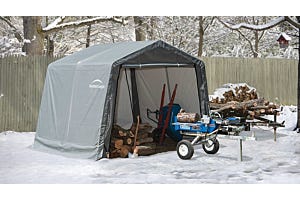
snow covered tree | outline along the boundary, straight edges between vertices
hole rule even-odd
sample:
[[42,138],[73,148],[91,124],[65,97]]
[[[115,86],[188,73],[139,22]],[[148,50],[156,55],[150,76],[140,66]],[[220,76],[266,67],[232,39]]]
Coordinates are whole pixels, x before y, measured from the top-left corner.
[[[123,17],[115,17],[116,19],[125,20],[127,25],[103,18],[112,18],[110,17],[99,17],[104,20],[98,22],[78,25],[78,23],[95,19],[96,17],[82,16],[70,17],[61,17],[49,16],[47,17],[36,17],[41,19],[40,31],[35,31],[41,35],[43,39],[43,43],[37,43],[43,47],[42,54],[47,55],[67,55],[86,47],[99,43],[107,43],[132,40],[154,40],[161,39],[195,56],[220,56],[243,57],[253,57],[256,51],[258,57],[274,57],[297,58],[297,52],[293,50],[294,43],[288,49],[280,49],[277,44],[276,39],[278,34],[283,31],[290,35],[295,35],[295,29],[291,28],[288,22],[281,23],[271,29],[265,30],[263,36],[261,31],[257,31],[259,37],[255,41],[255,35],[253,30],[244,29],[239,31],[247,37],[245,38],[238,32],[226,27],[214,17],[205,16],[145,16]],[[21,54],[22,46],[27,47],[38,41],[37,37],[33,38],[28,36],[24,37],[23,17],[0,17],[0,33],[2,37],[0,44],[0,48],[4,54]],[[254,18],[248,17],[233,17],[218,17],[230,25],[252,20]],[[254,17],[259,20],[259,25],[265,20],[273,19],[275,17]],[[46,28],[52,27],[58,27],[50,31]],[[64,24],[69,26],[67,27],[61,26]],[[41,48],[35,48],[40,51]],[[72,23],[77,25],[72,26]]]
[[[247,42],[250,48],[252,56],[255,58],[259,57],[263,57],[262,56],[263,49],[262,51],[259,50],[264,48],[262,46],[263,37],[266,35],[267,30],[258,31],[260,30],[250,29],[241,29],[243,28],[237,29],[233,28],[229,25],[240,23],[246,23],[251,25],[255,25],[257,26],[266,22],[270,17],[262,16],[264,17],[255,16],[249,17],[251,16],[242,16],[238,17],[217,17],[218,21],[222,23],[225,27],[237,32],[241,38],[243,40]],[[270,34],[269,37],[265,37],[268,38],[272,38],[275,42],[274,38],[270,37]]]
[[[231,18],[227,17],[218,17],[218,21],[222,23],[225,27],[237,32],[247,41],[250,46],[250,48],[254,57],[258,54],[257,56],[262,57],[266,57],[269,55],[272,57],[276,56],[280,54],[285,57],[289,58],[292,57],[296,58],[295,52],[290,51],[293,49],[292,44],[290,48],[282,50],[279,48],[276,41],[281,32],[286,30],[287,27],[291,27],[297,26],[297,22],[293,18],[289,17],[236,17]],[[297,37],[297,30],[292,28],[292,33],[290,33],[290,36]],[[250,35],[248,34],[251,33],[255,36],[254,37]],[[236,19],[241,18],[240,21]],[[262,37],[266,35],[268,37]]]
[[198,17],[199,25],[199,29],[198,27],[199,32],[197,33],[199,33],[198,48],[198,57],[201,57],[203,53],[204,39],[204,35],[210,24],[211,26],[213,22],[215,18],[216,17],[206,17],[200,16]]
[[0,20],[0,56],[11,55],[19,54],[23,51],[21,51],[23,44],[22,28],[21,17],[14,17],[8,16],[2,17],[1,15]]
[[[121,17],[95,17],[83,19],[77,19],[81,17],[60,17],[56,18],[50,23],[48,22],[50,18],[46,18],[46,24],[47,25],[43,26],[43,17],[37,16],[23,16],[23,37],[19,34],[15,36],[24,43],[23,51],[26,52],[26,55],[40,55],[45,54],[45,47],[45,39],[47,40],[46,44],[53,46],[53,39],[51,44],[48,36],[59,31],[71,28],[76,28],[86,26],[90,26],[97,23],[112,22],[121,24],[125,24],[125,20]],[[10,25],[6,17],[1,17],[0,19]],[[14,30],[16,29],[12,26],[9,26]]]

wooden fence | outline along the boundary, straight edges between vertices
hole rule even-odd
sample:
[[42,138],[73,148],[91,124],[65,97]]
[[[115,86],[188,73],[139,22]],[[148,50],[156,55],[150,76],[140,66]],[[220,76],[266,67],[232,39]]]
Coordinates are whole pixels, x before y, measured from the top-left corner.
[[35,131],[38,114],[39,110],[46,71],[48,64],[55,60],[57,58],[40,56],[26,57],[17,57],[13,56],[0,59],[0,109],[0,131],[10,130],[27,132],[28,131]]
[[[33,57],[8,57],[0,59],[0,132],[8,130],[21,131],[35,131],[45,76],[48,64],[57,59],[52,57],[35,56]],[[212,94],[215,88],[219,87],[226,83],[239,83],[244,82],[256,88],[261,96],[273,101],[277,96],[282,104],[292,104],[296,105],[297,83],[297,66],[298,60],[280,59],[257,59],[235,58],[217,58],[203,58],[206,65],[207,78],[208,82],[209,93]]]
[[256,88],[260,96],[273,102],[277,98],[281,104],[290,105],[296,105],[297,101],[297,74],[298,60],[290,59],[283,59],[239,58],[222,58],[218,57],[216,58],[204,58],[203,60],[206,66],[207,79],[208,83],[209,94],[212,94],[215,89],[226,83],[245,83]]

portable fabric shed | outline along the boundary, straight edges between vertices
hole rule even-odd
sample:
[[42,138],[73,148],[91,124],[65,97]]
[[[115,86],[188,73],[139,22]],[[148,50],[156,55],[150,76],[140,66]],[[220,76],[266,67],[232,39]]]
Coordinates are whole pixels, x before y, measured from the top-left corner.
[[168,87],[165,100],[165,104],[169,103],[168,96],[177,82],[178,86],[175,102],[180,104],[186,111],[197,112],[203,114],[209,114],[207,83],[204,62],[160,40],[156,41],[123,42],[117,43],[96,45],[80,51],[51,63],[48,67],[40,109],[35,139],[33,147],[39,150],[61,154],[73,157],[97,159],[104,158],[109,150],[110,136],[113,122],[126,127],[136,120],[136,116],[140,115],[143,122],[148,122],[155,126],[147,117],[146,109],[154,110],[159,108],[162,86],[165,82]]

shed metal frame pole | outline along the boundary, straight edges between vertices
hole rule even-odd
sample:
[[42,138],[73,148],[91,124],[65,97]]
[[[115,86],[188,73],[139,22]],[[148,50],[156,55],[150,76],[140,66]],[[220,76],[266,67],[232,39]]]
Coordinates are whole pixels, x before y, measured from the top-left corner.
[[[294,130],[294,131],[297,130],[297,133],[300,133],[300,28],[297,30],[299,30],[298,37],[298,71],[297,80],[298,78],[297,85],[297,124]],[[300,22],[300,16],[296,16],[296,18],[298,22],[299,24]]]
[[[130,71],[131,77],[130,75],[131,83],[131,90],[132,108],[133,122],[136,123],[137,123],[137,116],[140,116],[140,112],[139,99],[137,86],[136,79],[136,73],[135,69],[130,69]],[[142,123],[141,119],[140,118],[140,123]]]
[[238,161],[242,162],[243,158],[242,157],[242,140],[240,137],[238,140],[239,149],[238,147],[239,150],[238,155]]
[[242,142],[245,141],[249,140],[254,141],[256,140],[256,136],[255,138],[254,133],[253,135],[249,137],[250,136],[242,136],[226,135],[222,135],[220,134],[216,136],[219,138],[224,139],[238,140],[237,141],[237,147],[238,145],[237,152],[238,150],[237,159],[239,161],[243,161],[242,150]]
[[167,83],[168,93],[169,99],[169,103],[171,100],[171,96],[170,85],[168,71],[166,66],[165,69]]
[[[274,140],[276,143],[277,137],[277,131],[276,133],[277,127],[274,127]],[[275,111],[274,116],[274,121],[276,125],[277,122],[277,111]]]

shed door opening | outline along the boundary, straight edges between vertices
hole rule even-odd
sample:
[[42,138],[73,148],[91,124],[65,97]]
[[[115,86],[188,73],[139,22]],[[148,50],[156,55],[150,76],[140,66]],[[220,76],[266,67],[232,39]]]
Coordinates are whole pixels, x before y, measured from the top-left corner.
[[[174,102],[174,104],[179,104],[181,108],[188,112],[195,112],[200,113],[199,99],[197,86],[197,82],[195,70],[193,67],[187,67],[183,68],[179,67],[163,67],[135,68],[136,81],[138,94],[141,123],[137,141],[149,141],[138,145],[157,148],[155,137],[152,132],[157,126],[157,124],[151,120],[147,114],[147,110],[156,111],[154,110],[159,110],[161,99],[163,85],[166,84],[166,88],[164,101],[164,105],[168,105],[173,90],[176,84],[178,85]],[[114,120],[114,126],[112,132],[110,148],[111,157],[126,157],[127,150],[130,156],[133,152],[133,145],[130,140],[135,133],[135,126],[132,114],[132,103],[134,99],[131,83],[131,78],[130,69],[126,68],[121,68],[118,83],[116,106]],[[178,141],[174,141],[166,135],[166,141],[171,144],[168,150],[174,150]],[[149,155],[160,152],[157,150],[149,151]],[[150,114],[151,119],[156,118],[155,114]],[[124,132],[120,136],[118,132]],[[119,143],[116,146],[115,142]],[[115,149],[120,148],[119,151]],[[153,140],[150,139],[152,136]]]

